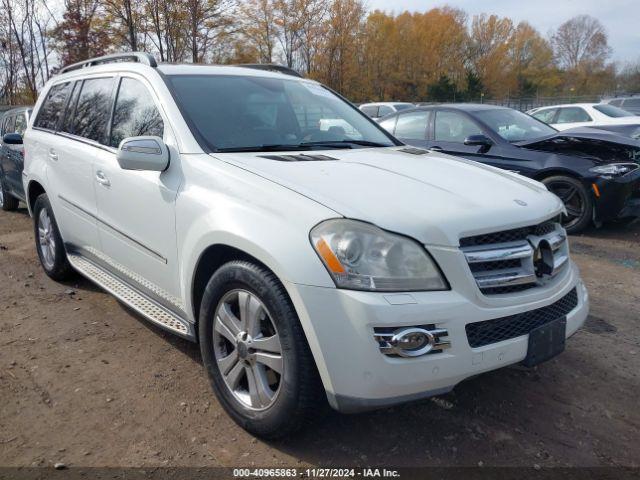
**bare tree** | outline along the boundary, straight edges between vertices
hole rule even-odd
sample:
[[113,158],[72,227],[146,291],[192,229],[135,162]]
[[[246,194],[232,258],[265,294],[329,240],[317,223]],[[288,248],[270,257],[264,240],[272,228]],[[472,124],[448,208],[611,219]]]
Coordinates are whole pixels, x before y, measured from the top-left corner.
[[599,20],[587,15],[580,15],[569,20],[562,24],[552,36],[552,43],[556,57],[560,66],[569,70],[575,69],[582,65],[592,65],[603,66],[611,52],[605,29]]

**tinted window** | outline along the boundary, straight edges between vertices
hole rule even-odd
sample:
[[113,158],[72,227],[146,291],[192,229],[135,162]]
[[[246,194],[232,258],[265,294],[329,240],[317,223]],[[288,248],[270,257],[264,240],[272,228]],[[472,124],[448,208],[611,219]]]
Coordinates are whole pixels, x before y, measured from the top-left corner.
[[383,117],[392,113],[394,113],[394,111],[391,107],[384,105],[382,106],[380,106],[378,112],[378,117]]
[[553,120],[557,111],[557,109],[547,109],[539,111],[533,113],[532,116],[543,122],[548,123],[553,123]]
[[149,91],[140,81],[129,78],[122,78],[118,92],[114,112],[110,145],[117,147],[123,139],[136,136],[156,136],[163,137],[164,126],[162,118]]
[[636,99],[626,99],[623,104],[624,107],[632,107],[637,108],[635,107],[640,107],[640,98]]
[[396,136],[401,138],[413,140],[423,140],[425,139],[428,116],[428,111],[417,111],[399,115],[395,131]]
[[516,110],[505,108],[498,108],[494,109],[480,110],[473,114],[482,121],[491,129],[507,141],[514,142],[527,140],[531,140],[555,134],[557,130],[530,116]]
[[34,123],[35,127],[52,130],[56,130],[60,118],[64,109],[67,96],[70,90],[71,84],[67,82],[67,83],[55,85],[51,87]]
[[581,108],[575,107],[568,108],[561,108],[556,123],[562,123],[590,122],[592,120],[585,110]]
[[23,136],[26,129],[27,123],[26,117],[24,113],[20,113],[16,115],[15,120],[14,131],[19,134]]
[[375,125],[359,111],[321,85],[307,81],[285,78],[270,78],[243,76],[209,75],[175,75],[168,77],[178,104],[195,132],[208,149],[230,151],[241,149],[258,151],[283,147],[293,149],[344,148],[343,144],[334,147],[330,144],[354,142],[348,146],[355,148],[364,143],[390,147],[394,143]]
[[85,79],[82,86],[73,118],[72,133],[75,135],[99,142],[104,143],[107,131],[110,115],[111,106],[112,78]]
[[3,134],[10,133],[14,133],[15,116],[11,115],[5,117],[5,119],[3,123]]
[[378,115],[378,107],[376,106],[363,106],[360,110],[370,117],[377,117]]
[[627,111],[617,107],[611,105],[604,104],[600,105],[596,105],[592,108],[610,117],[615,118],[620,118],[634,116],[633,114]]
[[73,133],[73,129],[75,118],[75,110],[80,91],[82,87],[82,81],[78,81],[74,83],[68,104],[67,105],[66,113],[59,130],[63,132],[69,133]]
[[612,100],[612,101],[608,103],[611,105],[618,106],[618,107],[622,105],[623,102],[622,99],[618,99],[614,100]]
[[435,127],[435,141],[445,141],[463,143],[468,136],[475,135],[479,135],[483,133],[479,126],[465,115],[457,112],[443,111],[436,112]]
[[400,111],[415,107],[411,104],[395,104],[394,106],[396,110],[396,111]]

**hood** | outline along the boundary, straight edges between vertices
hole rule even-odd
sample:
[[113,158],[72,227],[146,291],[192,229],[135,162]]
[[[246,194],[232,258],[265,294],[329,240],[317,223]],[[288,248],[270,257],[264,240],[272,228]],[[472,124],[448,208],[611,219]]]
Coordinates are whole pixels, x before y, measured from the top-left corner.
[[553,135],[528,141],[516,142],[516,145],[525,147],[538,144],[543,141],[547,141],[554,138],[566,138],[570,137],[591,140],[599,140],[631,146],[640,146],[639,141],[627,135],[627,131],[634,131],[640,127],[636,126],[624,125],[626,126],[608,126],[595,128],[593,127],[581,127],[560,131]]
[[285,152],[283,160],[277,160],[278,153],[237,153],[211,154],[219,159],[243,168],[312,199],[345,217],[370,222],[384,229],[413,237],[425,244],[457,246],[461,237],[535,224],[543,221],[560,212],[563,206],[560,200],[539,183],[509,172],[466,160],[432,152],[420,155],[402,152],[402,147],[302,152],[306,155],[325,155],[331,159],[290,161],[291,152]]
[[557,154],[575,156],[587,159],[597,164],[602,164],[626,162],[635,162],[640,163],[640,141],[632,138],[631,133],[622,129],[628,127],[613,127],[601,128],[582,127],[559,132],[553,135],[532,141],[515,143],[518,146],[534,150],[543,151]]

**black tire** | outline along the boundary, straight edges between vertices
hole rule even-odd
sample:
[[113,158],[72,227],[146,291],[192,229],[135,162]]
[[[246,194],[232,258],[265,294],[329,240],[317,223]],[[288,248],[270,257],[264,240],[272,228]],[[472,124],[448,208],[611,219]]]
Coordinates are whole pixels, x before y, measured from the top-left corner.
[[[65,249],[50,203],[46,194],[41,194],[36,200],[33,207],[34,229],[36,248],[40,262],[47,275],[54,280],[59,281],[69,279],[74,275],[74,271],[68,261]],[[50,225],[49,238],[53,240],[53,247],[51,251],[51,257],[47,258],[44,248],[40,240],[40,233],[39,229],[41,220],[41,213],[43,209],[50,220]]]
[[[256,436],[272,439],[289,435],[319,417],[328,404],[317,369],[295,310],[284,288],[275,275],[262,267],[246,261],[231,261],[216,271],[207,284],[201,306],[199,320],[199,338],[202,357],[214,392],[224,409],[238,425]],[[279,389],[271,405],[262,410],[253,410],[242,403],[227,385],[220,370],[214,349],[214,320],[219,304],[236,291],[248,292],[262,303],[280,341],[283,372],[278,381]],[[246,360],[238,359],[236,365]],[[231,347],[239,351],[240,347]]]
[[5,186],[4,181],[0,177],[0,208],[4,211],[14,211],[18,208],[19,204],[19,200],[9,193]]
[[562,225],[570,235],[580,233],[592,224],[593,216],[593,200],[591,194],[579,179],[567,176],[552,176],[542,180],[549,190],[561,199],[567,209],[568,215],[563,215]]

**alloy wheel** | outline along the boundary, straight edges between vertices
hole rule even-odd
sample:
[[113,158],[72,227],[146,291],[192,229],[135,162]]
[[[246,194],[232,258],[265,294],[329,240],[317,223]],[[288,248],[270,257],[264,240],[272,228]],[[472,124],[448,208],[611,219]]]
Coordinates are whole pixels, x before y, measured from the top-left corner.
[[46,208],[42,208],[38,216],[38,245],[41,255],[42,260],[46,268],[51,271],[55,264],[56,242],[53,230],[53,224]]
[[585,214],[585,203],[580,192],[576,186],[564,181],[559,180],[548,183],[547,186],[549,190],[560,198],[564,204],[567,212],[566,215],[563,215],[562,224],[564,228],[570,228],[579,222]]
[[224,383],[234,397],[243,407],[253,410],[265,410],[275,402],[281,387],[284,366],[281,342],[277,330],[270,314],[260,299],[254,294],[246,290],[238,289],[229,292],[222,298],[216,309],[213,327],[213,340],[215,359]]

